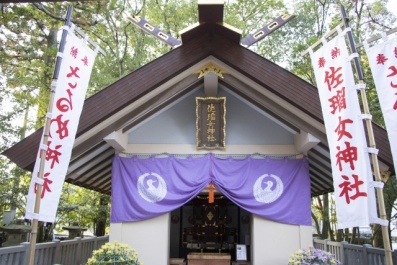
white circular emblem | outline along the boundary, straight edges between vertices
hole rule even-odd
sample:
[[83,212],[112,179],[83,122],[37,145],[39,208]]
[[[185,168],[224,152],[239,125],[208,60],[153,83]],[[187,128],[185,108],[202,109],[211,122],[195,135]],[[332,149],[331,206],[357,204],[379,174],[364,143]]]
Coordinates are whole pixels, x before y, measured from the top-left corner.
[[[253,187],[253,194],[255,198],[258,202],[265,203],[271,203],[278,199],[281,195],[283,192],[283,183],[279,177],[275,175],[271,174],[264,174],[257,179]],[[262,184],[263,183],[266,185],[263,189]],[[265,178],[269,178],[266,181]]]
[[138,191],[141,197],[145,199],[147,201],[153,203],[161,201],[166,196],[167,192],[167,187],[166,183],[163,178],[159,175],[155,173],[145,173],[138,178],[138,184],[137,182]]

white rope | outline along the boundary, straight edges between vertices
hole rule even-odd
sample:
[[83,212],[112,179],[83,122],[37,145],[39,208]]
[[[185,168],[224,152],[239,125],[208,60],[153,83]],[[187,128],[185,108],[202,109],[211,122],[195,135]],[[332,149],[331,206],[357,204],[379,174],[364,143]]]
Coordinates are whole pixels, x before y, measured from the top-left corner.
[[348,56],[347,61],[349,62],[353,60],[354,58],[358,58],[359,57],[358,53],[352,53],[352,54]]
[[378,155],[379,149],[370,147],[365,148],[366,152],[369,153],[373,154]]
[[57,84],[57,80],[53,79],[51,83],[51,88],[55,91]]
[[372,181],[370,182],[369,183],[369,187],[372,188],[376,188],[383,189],[384,185],[384,183],[380,181]]
[[40,149],[46,151],[48,150],[48,145],[44,144],[40,144]]
[[40,185],[43,185],[44,183],[44,179],[40,178],[36,176],[32,176],[32,180],[35,184],[36,183]]
[[38,220],[39,220],[40,215],[37,213],[30,213],[30,215],[33,219]]
[[384,220],[379,218],[372,218],[374,219],[370,220],[370,223],[374,224],[378,224],[382,226],[388,226],[389,222],[388,220]]
[[356,84],[355,86],[357,90],[364,89],[366,89],[366,84],[364,83],[358,83],[360,84]]
[[362,120],[366,119],[367,120],[372,120],[372,115],[370,114],[361,114],[359,115]]

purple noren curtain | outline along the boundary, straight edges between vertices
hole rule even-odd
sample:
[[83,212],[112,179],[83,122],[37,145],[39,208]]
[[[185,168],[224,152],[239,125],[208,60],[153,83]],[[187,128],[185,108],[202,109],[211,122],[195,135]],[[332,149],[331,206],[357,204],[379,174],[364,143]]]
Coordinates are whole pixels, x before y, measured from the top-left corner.
[[171,211],[183,205],[195,197],[212,181],[217,188],[232,201],[244,209],[259,216],[282,223],[302,225],[311,225],[310,192],[310,180],[308,172],[308,162],[306,158],[300,159],[255,159],[251,157],[243,159],[234,159],[230,157],[226,159],[218,158],[211,154],[202,157],[196,157],[178,158],[171,156],[164,158],[127,158],[116,156],[113,161],[112,182],[112,202],[111,223],[145,220]]
[[255,159],[251,157],[241,160],[231,159],[233,158],[224,159],[213,157],[213,162],[212,171],[214,184],[223,194],[240,207],[256,215],[275,221],[283,223],[305,225],[311,225],[311,209],[310,186],[310,178],[308,172],[308,162],[306,158],[300,159],[272,159],[268,158],[262,159]]

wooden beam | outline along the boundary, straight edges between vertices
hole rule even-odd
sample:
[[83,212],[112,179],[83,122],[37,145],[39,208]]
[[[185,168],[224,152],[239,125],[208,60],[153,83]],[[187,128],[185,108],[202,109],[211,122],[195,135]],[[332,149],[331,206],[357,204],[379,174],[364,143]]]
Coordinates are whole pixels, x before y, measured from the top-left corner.
[[224,4],[224,0],[198,0],[198,13],[199,23],[216,23],[223,22]]
[[218,93],[218,76],[212,73],[207,73],[209,74],[204,75],[204,89],[206,97],[216,97]]
[[320,142],[321,141],[314,136],[309,133],[302,131],[301,132],[301,133],[295,135],[295,143],[297,150],[298,151],[302,153],[306,153]]
[[114,131],[104,138],[104,142],[105,141],[117,151],[121,152],[126,150],[126,146],[128,143],[128,136],[119,130],[120,131]]
[[287,23],[289,21],[295,17],[295,15],[291,15],[285,14],[278,17],[257,31],[255,33],[251,34],[240,42],[241,46],[248,47],[263,39],[264,38]]
[[175,38],[161,30],[154,26],[144,19],[138,16],[134,16],[136,17],[132,17],[128,18],[131,22],[146,32],[160,40],[171,46],[175,48],[176,47],[180,46],[182,44],[181,41]]

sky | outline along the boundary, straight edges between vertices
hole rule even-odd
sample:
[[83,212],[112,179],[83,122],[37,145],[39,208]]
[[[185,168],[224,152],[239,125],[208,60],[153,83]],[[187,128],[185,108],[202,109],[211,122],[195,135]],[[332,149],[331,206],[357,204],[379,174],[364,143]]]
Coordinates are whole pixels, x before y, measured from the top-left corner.
[[394,11],[395,14],[397,14],[397,1],[393,0],[389,0],[387,5],[388,9],[388,10],[393,11]]
[[[397,0],[389,0],[387,6],[388,10],[392,12],[397,16]],[[394,25],[394,27],[397,27],[397,20]]]

